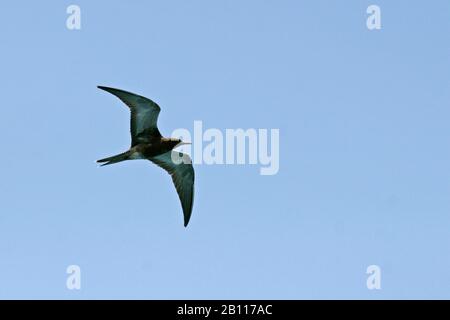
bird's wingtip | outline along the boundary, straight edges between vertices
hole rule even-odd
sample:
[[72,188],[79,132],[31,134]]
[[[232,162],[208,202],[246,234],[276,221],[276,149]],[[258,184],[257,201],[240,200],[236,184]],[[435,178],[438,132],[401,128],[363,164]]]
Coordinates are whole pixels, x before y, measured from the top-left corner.
[[112,90],[117,90],[119,89],[115,89],[111,87],[98,85],[97,88],[101,89],[102,90],[110,92]]
[[126,91],[119,89],[106,86],[97,85],[99,86],[96,87],[98,88],[105,91],[113,94],[116,95],[115,91],[116,92],[125,92],[126,94]]

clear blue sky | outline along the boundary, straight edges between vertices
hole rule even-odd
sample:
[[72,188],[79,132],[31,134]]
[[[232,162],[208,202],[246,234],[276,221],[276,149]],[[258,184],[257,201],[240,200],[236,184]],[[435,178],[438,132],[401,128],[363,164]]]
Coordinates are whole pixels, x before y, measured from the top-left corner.
[[[443,1],[291,1],[176,1],[12,1],[0,4],[0,81],[2,97],[0,112],[0,298],[344,298],[450,298],[450,103],[450,1]],[[183,228],[180,204],[168,174],[147,161],[137,161],[99,168],[94,160],[124,151],[129,145],[129,110],[110,95],[95,88],[98,84],[116,87],[146,95],[161,104],[160,130],[168,136],[175,128],[192,128],[194,120],[202,120],[206,128],[280,128],[280,172],[273,176],[260,176],[258,166],[196,166],[196,198],[189,228]],[[66,27],[66,7],[74,2],[81,7],[82,30],[70,32]],[[372,3],[382,7],[382,30],[370,32],[366,27],[366,9]],[[78,264],[82,271],[82,290],[66,289],[66,266]],[[374,263],[382,269],[382,290],[366,289],[366,268]]]

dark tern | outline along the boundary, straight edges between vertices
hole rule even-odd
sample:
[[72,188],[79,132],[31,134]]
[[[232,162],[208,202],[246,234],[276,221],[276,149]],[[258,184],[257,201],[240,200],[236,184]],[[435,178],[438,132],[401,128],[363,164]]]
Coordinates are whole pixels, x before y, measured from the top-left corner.
[[131,114],[131,146],[129,150],[120,154],[96,161],[103,164],[102,166],[116,163],[127,160],[144,159],[149,160],[167,171],[171,176],[179,197],[183,211],[184,219],[184,226],[186,227],[190,219],[192,211],[194,194],[194,171],[191,159],[188,155],[173,150],[174,148],[184,144],[190,144],[175,138],[166,138],[162,136],[157,127],[157,121],[160,111],[160,107],[153,101],[145,97],[121,90],[102,86],[97,87],[116,96],[130,108]]

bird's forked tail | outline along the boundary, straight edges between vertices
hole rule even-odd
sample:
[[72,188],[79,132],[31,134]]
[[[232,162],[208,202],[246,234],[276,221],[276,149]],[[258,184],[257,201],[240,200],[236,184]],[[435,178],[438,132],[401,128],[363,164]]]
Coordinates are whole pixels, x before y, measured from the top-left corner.
[[97,159],[97,163],[102,163],[102,165],[100,166],[108,165],[116,163],[123,161],[128,160],[130,155],[130,151],[126,151],[126,152],[113,156],[106,158],[98,160]]

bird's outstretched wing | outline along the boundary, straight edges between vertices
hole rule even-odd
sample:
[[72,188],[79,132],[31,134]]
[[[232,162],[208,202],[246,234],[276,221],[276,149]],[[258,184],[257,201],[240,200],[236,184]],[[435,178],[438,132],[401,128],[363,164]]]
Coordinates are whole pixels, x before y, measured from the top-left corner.
[[170,151],[157,156],[149,158],[149,160],[167,171],[171,176],[181,202],[184,216],[184,226],[186,227],[189,221],[192,212],[194,195],[194,182],[195,176],[191,158],[186,154],[175,151]]
[[118,89],[111,88],[102,86],[98,86],[98,88],[106,91],[116,96],[130,108],[131,114],[131,121],[130,128],[132,140],[132,146],[141,143],[146,143],[150,142],[151,138],[157,137],[155,138],[162,137],[157,127],[157,121],[160,111],[160,107],[156,103],[149,99],[142,96]]

